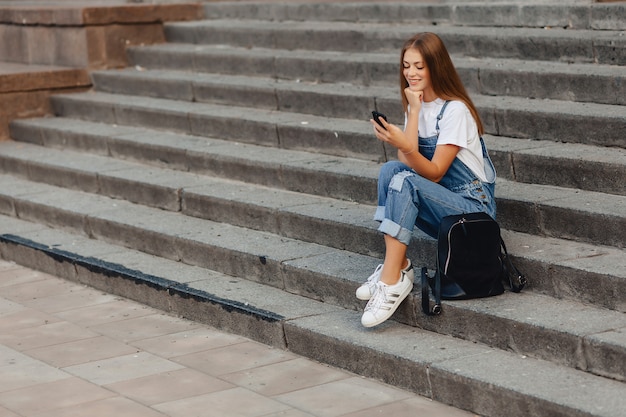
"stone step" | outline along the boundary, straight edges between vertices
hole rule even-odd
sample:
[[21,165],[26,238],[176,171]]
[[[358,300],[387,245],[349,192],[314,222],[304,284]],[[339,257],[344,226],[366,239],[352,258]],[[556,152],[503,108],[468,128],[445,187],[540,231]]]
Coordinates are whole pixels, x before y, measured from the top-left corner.
[[[211,177],[156,167],[149,167],[129,161],[35,146],[24,143],[0,143],[0,169],[4,172],[26,179],[65,188],[98,194],[190,216],[274,234],[363,256],[383,257],[384,249],[373,217],[374,205],[332,199],[328,197],[284,190],[275,182],[271,188],[232,180],[230,173],[242,168],[223,169],[221,179],[210,173]],[[576,211],[591,198],[574,192],[558,197],[565,189],[548,188],[539,190],[527,185],[526,199],[519,202],[517,207],[514,202],[522,193],[517,186],[501,180],[498,187],[500,206],[505,208],[498,218],[503,226],[536,234],[506,232],[510,253],[532,280],[531,289],[553,296],[594,303],[606,308],[626,310],[623,287],[626,282],[623,272],[623,249],[593,246],[588,244],[539,236],[570,234],[569,223],[578,222],[586,225],[592,237],[600,231],[617,240],[624,236],[615,231],[624,224],[623,215],[616,214],[613,208],[624,203],[606,201],[598,211],[585,216]],[[237,152],[240,158],[250,157],[243,165],[251,178],[272,177],[251,156],[264,160],[263,148],[213,146],[215,160],[223,160]],[[281,169],[285,178],[309,177],[314,181],[325,176],[311,169],[313,158],[305,159],[296,152],[276,150],[276,158],[295,161]],[[417,265],[434,265],[435,241],[416,230],[414,234],[415,243],[409,247],[409,254]],[[526,205],[537,205],[538,218],[557,219],[544,225],[517,223],[519,218],[530,223],[525,212]],[[374,189],[376,179],[367,177],[368,165],[362,162],[363,188]],[[327,172],[328,180],[338,188],[347,187],[340,174]],[[158,135],[145,132],[135,137],[152,138]],[[317,170],[324,171],[323,160],[317,159]],[[598,288],[589,291],[588,284],[593,279]],[[543,200],[532,193],[552,196]],[[513,217],[506,211],[507,205],[512,206]],[[177,142],[173,136],[161,139]],[[48,216],[44,214],[34,220],[43,220]],[[132,140],[133,135],[122,135]],[[357,164],[352,174],[357,175]],[[563,230],[556,229],[564,223]],[[517,228],[508,227],[509,222]]]
[[[395,113],[402,113],[398,95],[396,57],[389,56],[387,62],[368,60],[368,55],[373,58],[372,54],[361,54],[357,57],[350,56],[332,65],[336,74],[341,67],[346,68],[346,80],[320,83],[316,76],[309,77],[297,69],[303,67],[302,62],[311,62],[311,54],[289,53],[290,67],[294,69],[290,79],[281,79],[268,68],[261,70],[266,73],[252,76],[249,71],[233,71],[229,74],[198,72],[194,67],[170,69],[159,69],[162,59],[144,63],[141,57],[151,59],[160,54],[167,54],[172,51],[172,45],[155,48],[149,48],[154,54],[142,49],[134,68],[117,71],[99,71],[92,73],[96,90],[104,92],[122,92],[174,99],[221,102],[231,104],[269,107],[329,116],[363,118],[361,105],[380,97],[397,102],[391,110]],[[626,76],[622,68],[615,66],[601,66],[585,64],[533,63],[497,59],[481,60],[457,58],[455,64],[464,83],[472,94],[508,96],[617,105],[626,105]],[[362,74],[370,74],[376,66],[376,83],[368,83],[358,79],[348,79],[349,67],[354,64],[363,67]],[[322,54],[314,54],[318,64],[312,64],[318,71],[329,65]],[[242,58],[229,50],[229,57],[220,57],[220,65]],[[203,54],[223,53],[218,49],[203,50]],[[321,97],[333,98],[331,103],[321,102]],[[243,54],[249,54],[250,50],[239,50]],[[285,61],[281,66],[285,78]],[[265,60],[267,56],[253,55]],[[176,50],[178,58],[182,51]],[[351,100],[357,105],[349,106]],[[189,54],[198,54],[197,49]],[[178,61],[176,67],[182,66]]]
[[[396,385],[481,415],[619,416],[625,408],[626,306],[624,247],[626,232],[624,73],[623,6],[544,5],[538,7],[493,3],[489,7],[445,2],[422,6],[419,2],[400,4],[244,4],[205,4],[213,20],[165,26],[167,37],[180,43],[128,51],[136,70],[94,74],[97,92],[53,98],[58,117],[13,123],[12,133],[19,141],[0,144],[0,256],[121,295],[285,349]],[[374,108],[399,118],[394,50],[417,30],[435,30],[445,39],[484,118],[489,135],[485,135],[501,174],[498,185],[499,218],[511,256],[531,281],[526,292],[487,299],[445,303],[443,316],[432,318],[421,314],[417,287],[389,322],[375,329],[363,329],[358,321],[363,304],[355,299],[354,290],[382,259],[382,241],[371,218],[377,172],[388,152],[373,137],[367,119]],[[416,232],[410,255],[416,266],[434,265],[434,241]],[[367,21],[367,10],[380,12],[377,21]],[[564,26],[541,30],[542,21]],[[227,16],[248,8],[251,16]],[[404,23],[391,15],[403,11]],[[534,26],[524,17],[534,14]]]
[[[81,94],[52,96],[52,104],[56,115],[122,125],[146,126],[173,131],[295,149],[320,151],[345,156],[374,153],[381,149],[379,144],[372,140],[371,126],[367,120],[371,117],[369,111],[361,120],[334,118],[272,110],[247,108],[214,104],[95,92]],[[529,100],[524,98],[475,96],[474,100],[481,113],[487,133],[503,136],[580,143],[591,145],[626,148],[623,138],[626,131],[626,120],[623,116],[624,107],[587,103],[557,102],[550,100]],[[388,107],[382,98],[377,101],[377,109]]]
[[201,4],[190,2],[174,4],[168,4],[164,1],[146,3],[131,1],[107,1],[89,2],[84,0],[72,1],[29,1],[5,0],[0,3],[0,56],[3,60],[27,64],[52,65],[79,68],[115,68],[127,65],[125,49],[130,44],[139,45],[165,41],[163,21],[199,19],[203,13]]
[[[0,195],[3,202],[3,214],[16,216],[21,219],[61,228],[152,255],[219,272],[279,289],[343,309],[360,310],[360,303],[353,297],[360,280],[372,270],[379,259],[223,223],[194,218],[178,213],[154,209],[119,200],[23,180],[15,177],[3,176]],[[624,381],[624,358],[626,354],[626,341],[619,337],[626,324],[626,314],[572,301],[558,300],[528,291],[521,294],[508,293],[492,299],[444,303],[445,314],[440,320],[429,318],[419,311],[419,291],[415,291],[395,316],[399,322],[489,345],[494,348],[507,350]],[[247,300],[251,306],[267,310],[260,300]],[[131,262],[123,262],[126,269],[135,267]],[[285,313],[269,310],[280,316]],[[477,333],[475,326],[480,326],[481,331]]]
[[[53,98],[54,112],[63,117],[14,122],[11,133],[21,141],[0,144],[0,256],[109,291],[368,376],[372,376],[481,415],[619,416],[625,408],[626,308],[624,249],[626,230],[624,79],[625,45],[620,7],[525,7],[494,3],[492,9],[441,1],[431,13],[449,5],[453,19],[466,19],[465,27],[415,18],[409,23],[385,17],[401,4],[266,4],[253,3],[205,5],[219,15],[205,21],[166,25],[166,35],[177,43],[129,50],[135,70],[95,74],[97,92]],[[395,87],[399,44],[418,30],[436,30],[444,38],[486,122],[488,145],[501,173],[498,184],[498,207],[503,236],[515,262],[531,281],[526,291],[488,299],[445,303],[443,316],[432,318],[421,314],[417,287],[390,321],[375,329],[363,329],[358,321],[363,304],[354,298],[354,290],[381,260],[383,247],[372,218],[377,171],[389,152],[372,137],[369,114],[374,107],[397,119],[401,113]],[[504,28],[521,15],[541,12],[548,21],[571,20],[568,29]],[[434,240],[416,232],[410,255],[416,266],[434,265]],[[369,7],[386,16],[376,21],[327,19],[323,13],[361,13]],[[485,25],[500,18],[500,27],[472,27],[471,13],[485,14]],[[238,8],[263,11],[244,19],[225,15]],[[263,21],[274,10],[298,14],[301,21],[276,17]],[[404,6],[418,14],[429,8],[414,2]]]
[[259,47],[292,50],[331,50],[345,52],[357,52],[398,51],[404,41],[419,32],[435,32],[441,37],[450,53],[477,57],[510,58],[532,60],[626,65],[626,40],[623,36],[623,29],[606,31],[529,28],[515,28],[481,27],[415,24],[342,22],[326,21],[286,21],[278,23],[273,21],[226,19],[214,19],[197,21],[169,23],[164,26],[166,41],[180,43],[223,45],[245,47]]
[[[375,202],[376,179],[379,165],[374,162],[344,159],[306,153],[214,140],[201,152],[197,152],[195,156],[201,160],[195,165],[208,168],[202,169],[175,165],[169,168],[248,181],[254,184],[277,186],[283,189],[371,204]],[[514,230],[618,247],[626,247],[626,196],[605,194],[559,187],[517,183],[499,179],[498,196],[498,218],[503,226]],[[6,172],[18,172],[37,180],[54,179],[55,183],[92,192],[103,190],[122,192],[120,185],[135,177],[175,178],[175,173],[158,174],[155,168],[145,173],[142,165],[134,165],[98,156],[72,152],[66,148],[60,150],[28,145],[24,143],[7,143],[0,158]],[[146,191],[150,199],[140,202],[177,211],[181,207],[179,186],[171,185],[171,189]],[[135,138],[158,137],[158,132],[127,132],[119,142],[132,142]],[[192,148],[172,134],[160,138],[176,145],[179,151]],[[33,137],[37,143],[37,128],[28,130],[23,122],[23,129],[15,137]],[[338,194],[343,190],[349,190],[358,184],[365,198],[356,199],[354,194]],[[135,201],[141,196],[131,186],[127,193],[114,195]],[[161,153],[154,155],[161,160],[167,160],[169,151],[161,147]],[[141,154],[141,145],[150,149],[143,138],[134,144]],[[106,172],[113,176],[111,184],[104,184]],[[134,154],[113,153],[126,158],[132,158]],[[162,193],[170,197],[164,202],[158,200]],[[245,178],[236,172],[245,167]],[[111,147],[115,148],[115,139],[110,139]],[[83,135],[82,139],[85,145],[89,137]],[[347,174],[341,170],[352,167]],[[288,178],[284,183],[278,178]],[[100,153],[111,152],[107,148]],[[308,181],[299,181],[306,176]],[[49,170],[59,171],[53,174]]]
[[28,117],[39,117],[50,113],[49,95],[55,93],[77,91],[84,91],[91,87],[91,80],[88,71],[81,69],[51,66],[31,65],[0,61],[0,99],[3,104],[0,110],[0,140],[5,140],[9,138],[9,124],[11,120]]
[[[120,127],[74,119],[58,118],[44,118],[14,121],[12,125],[12,137],[17,140],[53,147],[83,150],[98,154],[115,156],[185,171],[206,172],[210,165],[220,164],[222,174],[257,183],[274,184],[264,176],[252,178],[241,176],[239,165],[231,165],[234,169],[228,170],[225,165],[226,155],[212,156],[212,152],[202,152],[208,141],[214,145],[225,143],[200,137],[152,131],[136,127]],[[522,182],[557,186],[626,196],[626,159],[624,150],[573,144],[555,144],[549,141],[533,141],[487,135],[485,139],[500,178]],[[367,156],[361,155],[362,159],[373,160],[379,158],[380,151]],[[375,196],[368,194],[364,201],[371,201]],[[293,185],[282,183],[279,187],[290,187],[296,189]],[[197,159],[194,164],[192,153]],[[309,187],[309,192],[317,192]],[[268,153],[260,149],[263,155]],[[348,198],[344,195],[338,198]]]
[[[385,87],[359,87],[343,84],[313,84],[289,81],[278,81],[262,78],[157,70],[147,71],[126,70],[94,73],[94,81],[99,91],[111,93],[127,92],[134,95],[241,106],[248,106],[270,110],[294,111],[321,116],[361,119],[368,117],[370,109],[385,107],[393,111],[386,114],[401,114],[400,105],[394,98],[397,94]],[[523,181],[574,187],[611,193],[626,194],[625,182],[626,178],[626,153],[621,149],[603,149],[584,145],[562,144],[556,145],[540,141],[531,143],[502,137],[490,145],[496,166],[500,174]],[[528,146],[540,148],[539,152],[531,151],[533,155],[525,155],[515,159],[508,149],[521,148],[524,154]],[[380,159],[380,147],[369,158]],[[546,153],[546,146],[553,146],[553,152]],[[390,120],[401,123],[398,117],[390,116]],[[589,164],[581,163],[588,158],[593,159]],[[560,166],[560,170],[554,170],[555,161]],[[524,156],[532,158],[532,167]],[[495,153],[501,151],[502,159]],[[543,164],[537,160],[543,158]],[[387,106],[383,103],[394,103]],[[529,166],[528,171],[522,168]]]
[[[176,43],[168,43],[146,47],[128,49],[129,61],[139,69],[166,69],[247,76],[253,76],[327,83],[347,83],[355,85],[365,85],[394,87],[398,81],[397,56],[388,51],[376,53],[368,52],[353,52],[317,51],[313,54],[304,50],[282,50],[259,47],[249,48],[218,45],[199,45]],[[483,57],[471,58],[452,55],[459,74],[469,90],[477,93],[489,95],[510,95],[624,105],[623,67],[611,65],[562,63],[551,61],[534,61]]]
[[[404,388],[441,402],[488,416],[500,415],[503,406],[510,417],[534,415],[618,417],[626,405],[622,383],[542,360],[393,322],[385,323],[383,332],[360,328],[358,313],[311,300],[274,288],[215,272],[151,256],[120,246],[0,215],[0,252],[4,258],[138,301],[311,358]],[[600,338],[609,339],[611,335],[601,334]],[[589,335],[589,342],[595,341],[593,335]]]
[[617,17],[624,14],[624,4],[593,3],[593,1],[560,2],[548,1],[517,1],[473,2],[453,1],[427,2],[358,3],[328,2],[283,2],[268,4],[256,2],[224,2],[204,4],[204,19],[231,19],[248,20],[253,19],[277,21],[309,21],[352,22],[385,22],[411,24],[418,23],[435,25],[554,28],[609,30],[624,30],[623,21]]
[[0,61],[0,93],[14,93],[30,91],[47,90],[60,90],[80,87],[85,88],[91,87],[92,83],[88,73],[85,69],[42,65],[32,65]]

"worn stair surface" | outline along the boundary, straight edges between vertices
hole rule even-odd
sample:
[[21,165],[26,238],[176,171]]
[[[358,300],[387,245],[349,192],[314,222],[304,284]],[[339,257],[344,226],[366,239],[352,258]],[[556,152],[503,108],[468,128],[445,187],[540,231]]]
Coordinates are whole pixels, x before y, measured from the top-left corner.
[[[54,117],[14,121],[11,126],[12,141],[0,142],[0,256],[114,293],[364,375],[484,416],[623,416],[626,405],[626,44],[624,3],[523,3],[263,3],[206,3],[204,21],[166,24],[167,44],[129,48],[131,68],[93,73],[93,92],[53,96]],[[384,248],[373,217],[377,174],[382,162],[394,156],[375,139],[368,121],[371,110],[384,111],[396,124],[403,120],[397,85],[399,50],[403,41],[419,31],[434,31],[442,37],[486,124],[485,139],[497,169],[498,218],[510,254],[531,282],[523,293],[478,300],[445,302],[442,316],[430,318],[420,312],[419,283],[390,321],[370,330],[360,327],[363,305],[353,293],[381,261]],[[434,267],[435,241],[416,230],[409,253],[414,265]]]

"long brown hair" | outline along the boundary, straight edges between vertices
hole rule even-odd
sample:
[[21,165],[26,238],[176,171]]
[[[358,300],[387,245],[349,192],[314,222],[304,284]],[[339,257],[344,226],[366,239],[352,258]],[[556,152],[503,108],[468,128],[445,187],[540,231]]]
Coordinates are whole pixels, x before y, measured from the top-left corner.
[[470,111],[476,123],[480,136],[484,133],[483,125],[480,117],[459,76],[454,66],[443,42],[436,34],[429,32],[423,32],[417,34],[405,42],[400,57],[400,89],[404,110],[408,112],[408,101],[404,91],[409,85],[403,74],[403,67],[404,55],[407,50],[413,48],[417,50],[421,55],[430,73],[432,87],[437,97],[446,100],[456,100],[464,102]]

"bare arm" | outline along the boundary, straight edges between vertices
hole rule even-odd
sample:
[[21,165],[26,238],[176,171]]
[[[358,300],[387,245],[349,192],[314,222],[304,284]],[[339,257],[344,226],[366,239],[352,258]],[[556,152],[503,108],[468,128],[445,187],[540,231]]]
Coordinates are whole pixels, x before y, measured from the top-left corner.
[[406,129],[404,132],[398,127],[381,120],[385,128],[380,127],[377,123],[371,120],[375,130],[375,134],[378,139],[382,141],[390,144],[398,149],[398,159],[412,168],[423,177],[435,182],[439,182],[451,165],[459,150],[459,147],[454,145],[441,145],[437,146],[432,160],[429,160],[418,152],[417,134],[419,109],[413,109],[408,116]]

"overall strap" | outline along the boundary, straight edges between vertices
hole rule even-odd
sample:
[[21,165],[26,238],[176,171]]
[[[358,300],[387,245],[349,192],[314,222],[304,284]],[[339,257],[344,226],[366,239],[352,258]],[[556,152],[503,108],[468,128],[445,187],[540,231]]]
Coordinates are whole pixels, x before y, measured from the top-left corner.
[[445,101],[444,105],[443,105],[441,110],[437,117],[436,128],[436,134],[438,138],[440,130],[439,127],[439,122],[442,118],[445,110],[450,101]]

